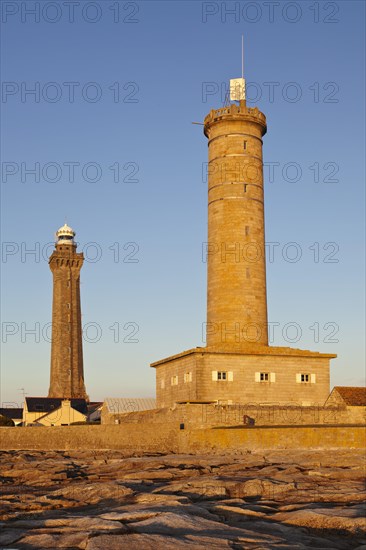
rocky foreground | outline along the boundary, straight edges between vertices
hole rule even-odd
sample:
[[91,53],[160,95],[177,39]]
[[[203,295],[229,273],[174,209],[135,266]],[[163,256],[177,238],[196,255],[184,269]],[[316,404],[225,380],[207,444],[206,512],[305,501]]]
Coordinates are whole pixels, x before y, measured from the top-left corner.
[[357,450],[341,451],[275,451],[205,456],[184,455],[126,456],[117,451],[66,451],[52,452],[30,451],[9,451],[0,453],[1,507],[0,548],[31,549],[143,550],[216,549],[330,549],[366,549],[366,535],[364,477],[364,452]]

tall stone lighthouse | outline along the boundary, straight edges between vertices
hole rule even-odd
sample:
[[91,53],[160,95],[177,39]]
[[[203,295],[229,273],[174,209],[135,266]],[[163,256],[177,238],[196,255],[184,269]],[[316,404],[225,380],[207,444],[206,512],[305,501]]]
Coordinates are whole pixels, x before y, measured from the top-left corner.
[[224,108],[211,111],[204,120],[204,132],[208,140],[208,232],[207,255],[208,270],[207,291],[207,347],[249,343],[268,345],[264,221],[264,208],[262,138],[266,131],[266,117],[256,108],[248,108],[244,99],[239,101],[239,105],[233,104]]
[[206,345],[193,348],[150,364],[156,370],[156,394],[158,407],[171,407],[178,403],[215,403],[225,405],[250,404],[295,405],[323,405],[329,394],[329,362],[337,355],[288,347],[269,346],[268,333],[265,246],[264,195],[262,140],[267,130],[266,117],[258,108],[247,106],[245,98],[245,79],[230,80],[230,99],[224,107],[211,110],[203,122],[204,133],[208,140],[208,232],[206,246],[207,272],[207,322],[203,324]]
[[83,254],[76,251],[77,246],[74,240],[75,232],[66,224],[57,231],[55,248],[49,260],[49,265],[53,275],[52,341],[51,348],[51,371],[48,397],[67,398],[87,398],[84,381],[82,339],[80,292],[80,272],[84,259]]

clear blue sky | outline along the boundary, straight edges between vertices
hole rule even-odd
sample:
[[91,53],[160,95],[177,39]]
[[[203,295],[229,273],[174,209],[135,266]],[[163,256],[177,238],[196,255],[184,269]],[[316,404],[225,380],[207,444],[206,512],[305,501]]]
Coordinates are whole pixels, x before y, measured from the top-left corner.
[[[272,343],[339,354],[332,364],[332,385],[360,385],[364,380],[364,129],[365,62],[364,1],[252,3],[238,1],[239,12],[228,14],[235,2],[115,2],[81,2],[77,5],[50,2],[2,2],[2,265],[2,402],[21,402],[21,387],[30,395],[47,395],[49,380],[50,347],[48,326],[51,320],[52,280],[46,257],[55,232],[66,220],[76,230],[79,247],[87,256],[82,272],[83,325],[87,325],[84,352],[86,386],[93,401],[108,396],[154,396],[156,372],[148,367],[151,362],[202,344],[202,327],[206,312],[206,265],[201,258],[202,243],[207,240],[207,189],[202,176],[208,145],[200,126],[190,124],[203,119],[210,109],[222,106],[221,87],[241,73],[241,33],[245,35],[245,71],[249,96],[267,116],[268,132],[264,139],[264,161],[273,163],[274,179],[266,167],[266,240],[276,244],[273,260],[267,264],[269,321],[276,324]],[[296,340],[295,327],[301,328],[301,336]],[[301,253],[298,262],[288,260]],[[26,171],[34,168],[40,177]],[[36,336],[25,331],[36,328]],[[128,337],[138,326],[138,334]]]

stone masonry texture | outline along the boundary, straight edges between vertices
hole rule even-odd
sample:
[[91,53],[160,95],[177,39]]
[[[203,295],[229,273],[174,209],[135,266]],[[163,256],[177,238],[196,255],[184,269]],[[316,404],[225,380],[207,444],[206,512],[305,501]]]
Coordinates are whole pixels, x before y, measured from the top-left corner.
[[53,275],[53,299],[52,324],[51,370],[50,385],[48,397],[79,398],[87,398],[84,381],[83,364],[80,293],[80,271],[83,264],[83,253],[76,253],[76,244],[56,244],[56,248],[49,260],[49,265]]
[[247,108],[243,100],[239,107],[235,105],[209,112],[204,122],[204,132],[208,139],[208,208],[207,283],[207,346],[219,345],[223,342],[238,343],[255,342],[268,345],[265,255],[262,137],[266,132],[266,118],[258,109]]

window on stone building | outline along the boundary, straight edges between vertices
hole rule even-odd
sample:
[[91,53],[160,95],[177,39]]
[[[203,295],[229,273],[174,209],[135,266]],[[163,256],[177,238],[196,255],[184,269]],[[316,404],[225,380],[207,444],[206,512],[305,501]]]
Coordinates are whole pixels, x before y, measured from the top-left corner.
[[192,382],[192,372],[186,372],[184,375],[184,382],[187,383]]
[[161,382],[161,389],[164,389],[165,387],[165,379],[162,379]]
[[306,383],[310,382],[310,374],[304,373],[298,373],[296,376],[296,381],[299,383]]
[[212,380],[217,381],[233,381],[233,372],[231,371],[212,371]]
[[258,382],[275,382],[276,380],[276,375],[275,373],[263,372],[256,372],[255,375],[255,381]]
[[172,376],[171,379],[171,383],[172,387],[174,385],[178,385],[178,376],[176,375],[177,376]]

